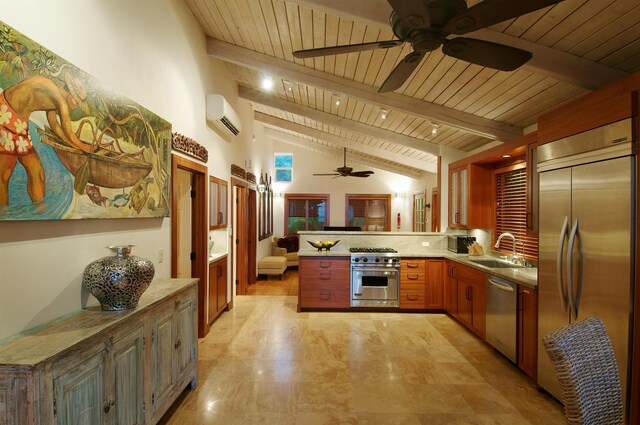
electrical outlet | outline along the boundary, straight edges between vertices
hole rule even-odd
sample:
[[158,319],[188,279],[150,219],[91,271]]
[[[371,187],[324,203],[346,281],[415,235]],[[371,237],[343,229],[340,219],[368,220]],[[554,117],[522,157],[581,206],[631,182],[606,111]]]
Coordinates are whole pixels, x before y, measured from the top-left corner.
[[164,257],[163,253],[163,249],[162,248],[158,250],[158,262],[161,263],[162,263],[164,259],[163,257]]
[[428,247],[430,246],[430,242],[426,241],[424,241],[423,243],[422,241],[422,246],[424,247]]

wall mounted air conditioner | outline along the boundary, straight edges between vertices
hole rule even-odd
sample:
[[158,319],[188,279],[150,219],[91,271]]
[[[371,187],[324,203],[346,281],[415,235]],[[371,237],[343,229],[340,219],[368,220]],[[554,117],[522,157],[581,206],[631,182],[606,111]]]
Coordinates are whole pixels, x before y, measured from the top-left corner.
[[241,125],[240,120],[237,114],[222,95],[212,94],[206,94],[206,117],[208,122],[226,134],[230,134],[237,136],[241,130]]

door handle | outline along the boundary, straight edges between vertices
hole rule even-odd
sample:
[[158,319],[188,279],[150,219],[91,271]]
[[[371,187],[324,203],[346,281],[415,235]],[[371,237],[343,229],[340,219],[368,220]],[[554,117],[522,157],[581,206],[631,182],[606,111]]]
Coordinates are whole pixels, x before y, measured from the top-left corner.
[[514,288],[506,284],[504,284],[500,282],[495,281],[490,278],[489,277],[489,282],[495,287],[500,290],[510,292],[514,292]]
[[[573,319],[577,319],[578,315],[579,301],[580,293],[576,294],[574,299],[573,270],[573,253],[575,240],[578,234],[579,225],[577,217],[571,230],[568,247],[567,258],[567,282],[568,280],[567,288],[569,303]],[[578,267],[578,275],[580,271]],[[580,281],[579,276],[578,279]],[[580,288],[579,292],[581,292]]]
[[556,268],[558,288],[559,294],[562,301],[563,306],[565,313],[568,309],[568,304],[567,293],[565,290],[564,286],[562,270],[563,258],[562,256],[567,232],[568,228],[568,218],[569,217],[565,216],[560,233],[559,238],[557,254],[556,261]]

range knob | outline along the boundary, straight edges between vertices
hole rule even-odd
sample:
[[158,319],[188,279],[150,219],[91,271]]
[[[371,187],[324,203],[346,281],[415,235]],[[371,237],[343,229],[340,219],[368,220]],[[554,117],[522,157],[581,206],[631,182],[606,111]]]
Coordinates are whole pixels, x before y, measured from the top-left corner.
[[367,261],[368,263],[368,258],[364,257],[362,261],[366,263]]
[[357,256],[355,259],[354,257],[354,262],[358,263],[360,260]]
[[375,260],[376,263],[380,262],[380,258],[378,257],[376,257]]

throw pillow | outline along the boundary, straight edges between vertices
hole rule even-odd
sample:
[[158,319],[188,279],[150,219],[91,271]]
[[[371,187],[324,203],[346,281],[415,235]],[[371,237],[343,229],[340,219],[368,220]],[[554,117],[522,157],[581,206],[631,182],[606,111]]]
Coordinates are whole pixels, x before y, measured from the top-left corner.
[[285,248],[287,251],[287,253],[294,252],[298,252],[299,248],[299,239],[298,235],[290,235],[285,237],[280,238],[277,242],[277,246],[281,248]]

